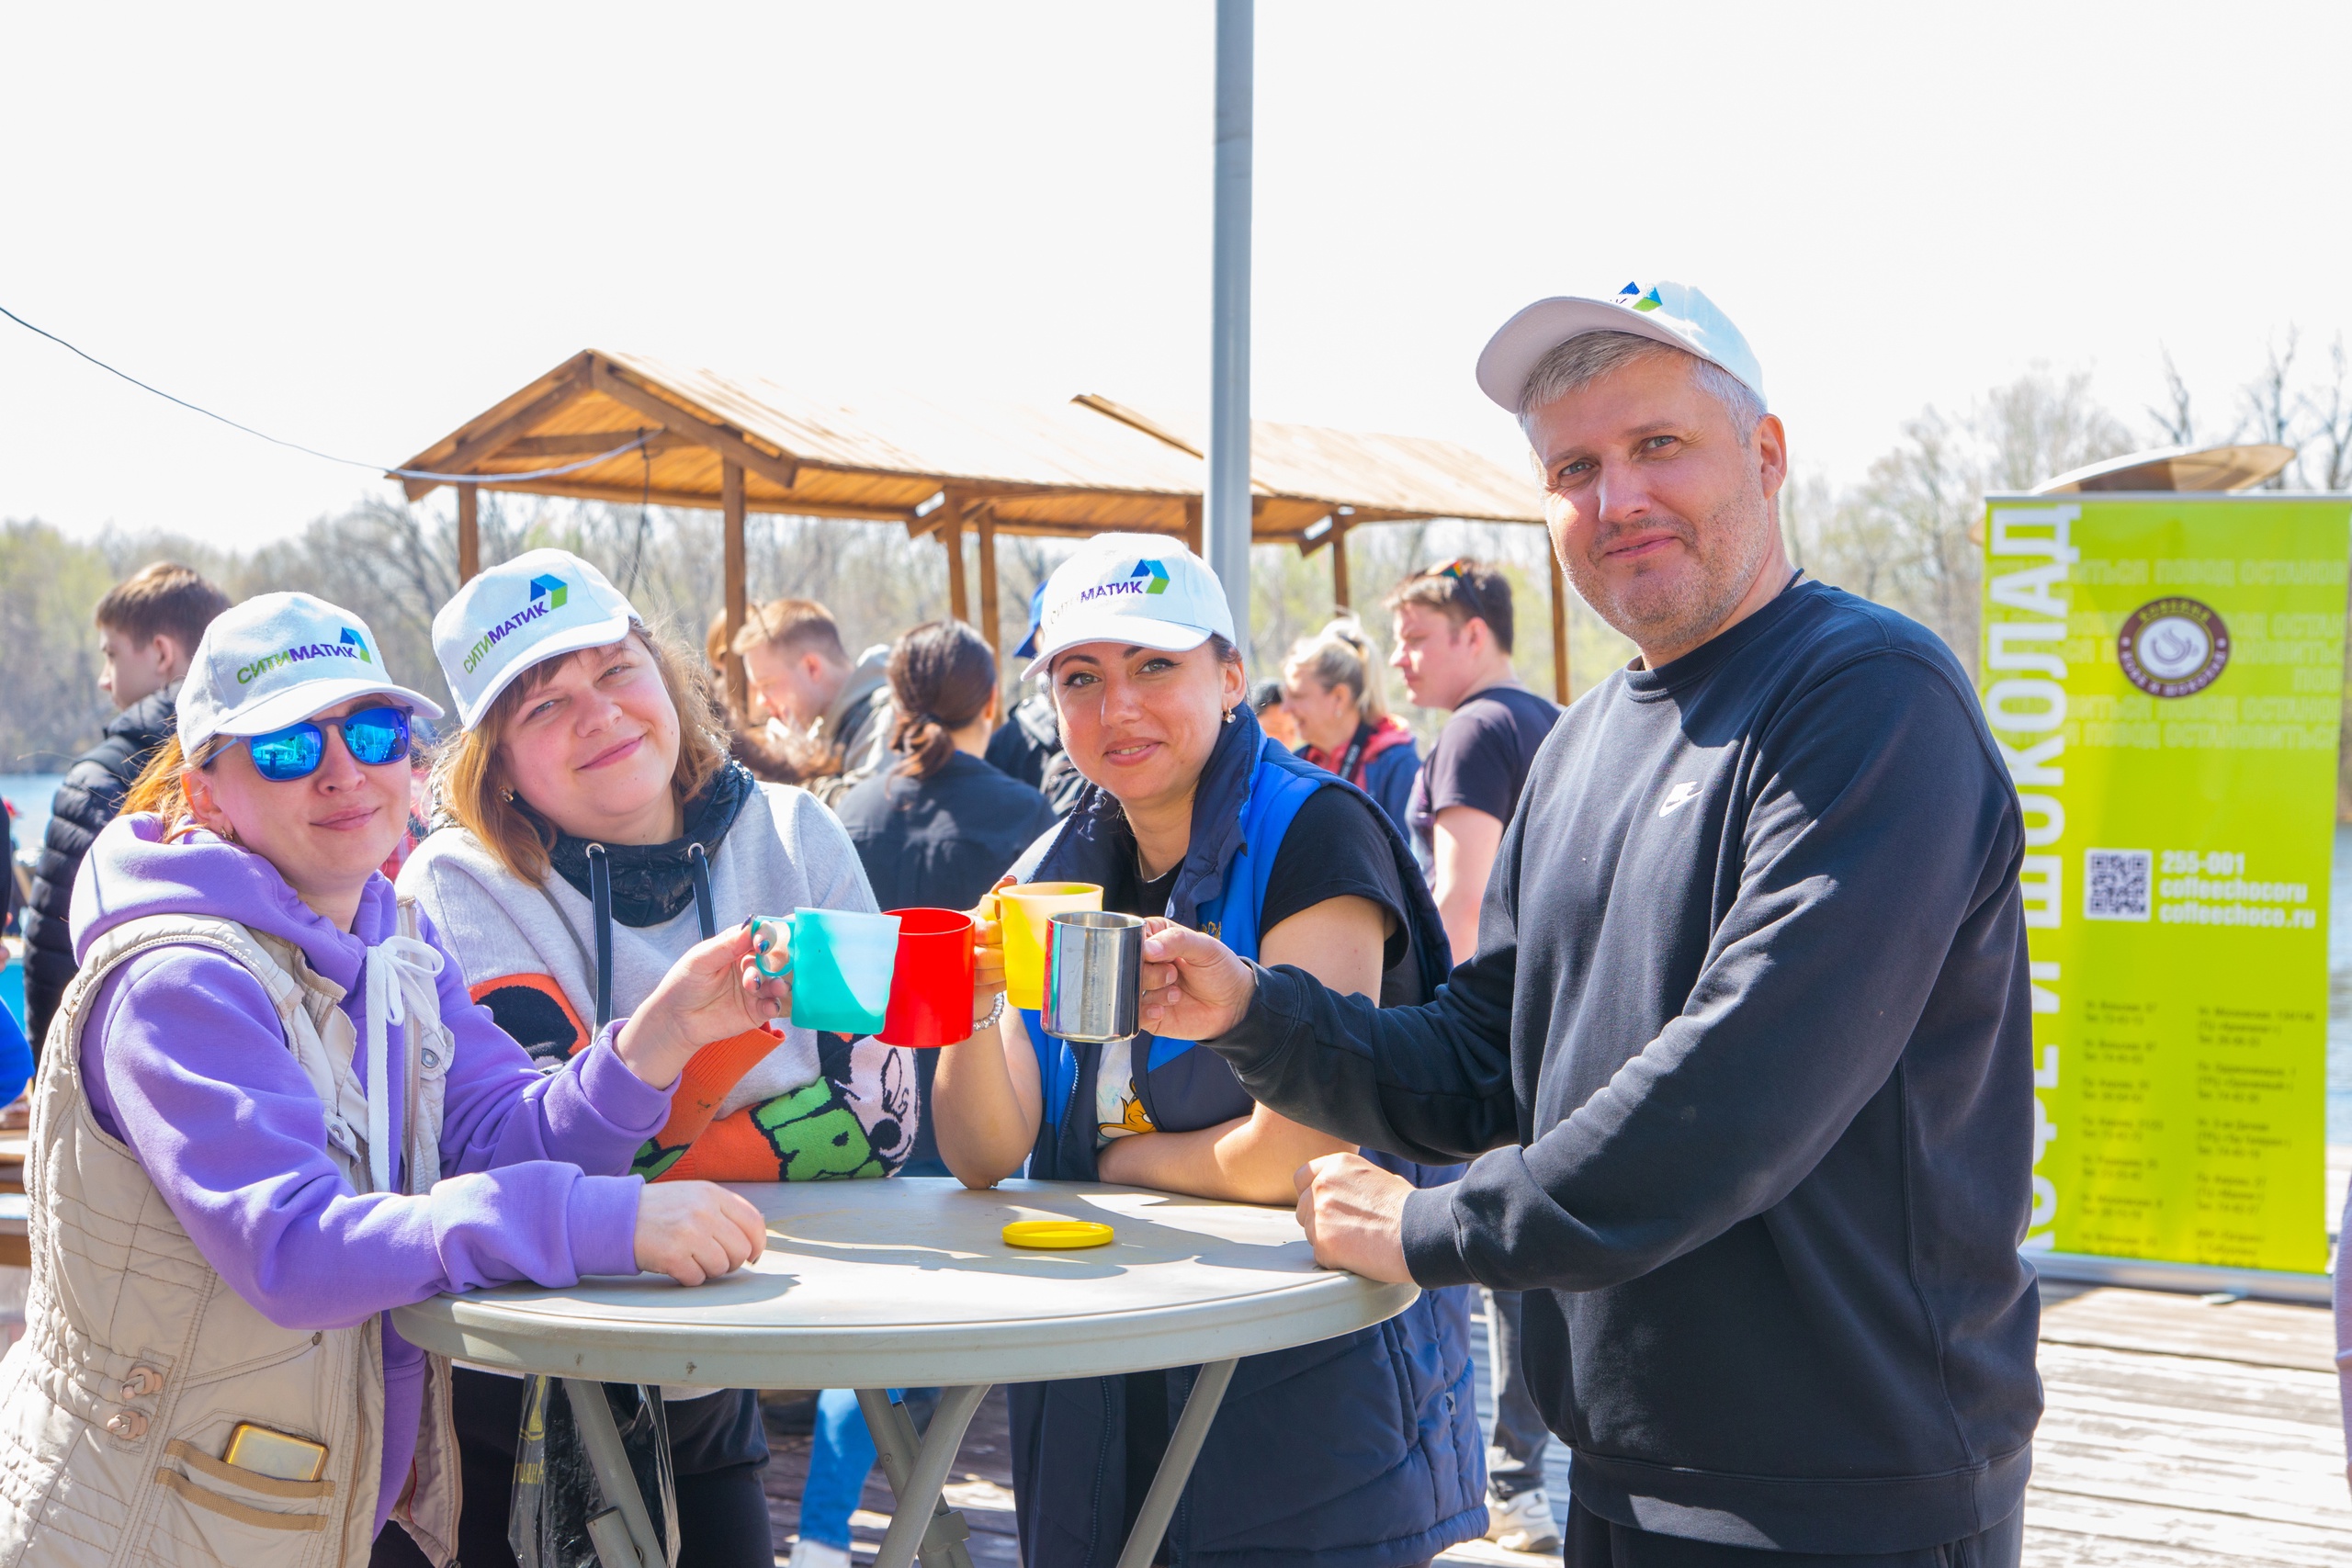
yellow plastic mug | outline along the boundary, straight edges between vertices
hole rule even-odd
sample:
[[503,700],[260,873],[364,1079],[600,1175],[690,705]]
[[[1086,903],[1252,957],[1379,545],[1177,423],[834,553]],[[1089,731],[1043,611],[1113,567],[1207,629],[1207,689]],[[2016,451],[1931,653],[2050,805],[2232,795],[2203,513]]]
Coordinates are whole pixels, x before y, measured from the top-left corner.
[[1039,882],[1006,888],[998,894],[1009,1005],[1019,1010],[1039,1010],[1044,1006],[1045,969],[1051,916],[1060,913],[1101,909],[1103,889],[1097,885],[1070,882]]

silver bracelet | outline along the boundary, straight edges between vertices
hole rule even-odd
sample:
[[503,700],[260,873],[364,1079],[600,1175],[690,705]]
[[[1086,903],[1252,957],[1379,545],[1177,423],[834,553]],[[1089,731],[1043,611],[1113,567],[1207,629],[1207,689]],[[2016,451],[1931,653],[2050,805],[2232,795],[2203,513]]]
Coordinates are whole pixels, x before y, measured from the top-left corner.
[[975,1023],[973,1032],[977,1033],[996,1027],[1006,1010],[1009,992],[999,991],[990,1011],[985,1019]]

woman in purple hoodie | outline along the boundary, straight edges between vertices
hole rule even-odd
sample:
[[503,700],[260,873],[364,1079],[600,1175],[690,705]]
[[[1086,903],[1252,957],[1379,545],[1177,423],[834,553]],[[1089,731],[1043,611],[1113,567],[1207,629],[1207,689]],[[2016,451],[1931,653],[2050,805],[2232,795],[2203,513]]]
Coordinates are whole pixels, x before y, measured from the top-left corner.
[[73,927],[82,975],[66,997],[34,1095],[31,1310],[26,1337],[0,1364],[0,1562],[80,1563],[121,1549],[142,1560],[272,1564],[366,1559],[394,1516],[434,1563],[451,1560],[455,1507],[446,1364],[402,1342],[382,1314],[447,1290],[652,1269],[694,1285],[759,1256],[764,1227],[750,1203],[707,1182],[647,1185],[626,1172],[695,1050],[784,1013],[789,987],[757,976],[740,929],[692,948],[636,1012],[546,1074],[476,1005],[435,931],[376,871],[406,826],[410,716],[439,709],[386,679],[379,647],[359,618],[302,593],[250,600],[216,619],[198,648],[180,701],[179,729],[92,849],[75,889]]

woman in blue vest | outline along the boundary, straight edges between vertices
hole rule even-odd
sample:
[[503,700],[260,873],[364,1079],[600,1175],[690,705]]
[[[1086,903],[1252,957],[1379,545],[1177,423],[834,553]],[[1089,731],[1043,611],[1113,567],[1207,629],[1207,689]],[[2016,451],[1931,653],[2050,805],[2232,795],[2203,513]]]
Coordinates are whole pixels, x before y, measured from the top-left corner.
[[[1252,714],[1222,585],[1202,560],[1163,537],[1112,535],[1094,538],[1050,579],[1032,675],[1046,673],[1069,756],[1091,787],[1013,868],[1015,878],[1100,883],[1107,909],[1168,918],[1214,933],[1243,956],[1298,965],[1335,987],[1400,1006],[1431,995],[1449,971],[1444,933],[1402,836],[1363,792],[1266,740]],[[1427,1293],[1399,1318],[1339,1339],[1242,1360],[1173,1519],[1159,1561],[1204,1568],[1407,1568],[1485,1531],[1484,1467],[1461,1292]],[[1022,1171],[1035,1179],[1114,1181],[1231,1201],[1291,1205],[1296,1168],[1345,1145],[1256,1105],[1219,1056],[1189,1042],[1144,1036],[1109,1047],[1064,1042],[1027,1011],[942,1056],[933,1094],[939,1152],[958,1179],[977,1189]],[[1028,1568],[1106,1568],[1115,1560],[1198,1371],[1188,1369],[1014,1387],[1012,1395],[1018,1518]],[[1424,1186],[1458,1174],[1385,1161]]]

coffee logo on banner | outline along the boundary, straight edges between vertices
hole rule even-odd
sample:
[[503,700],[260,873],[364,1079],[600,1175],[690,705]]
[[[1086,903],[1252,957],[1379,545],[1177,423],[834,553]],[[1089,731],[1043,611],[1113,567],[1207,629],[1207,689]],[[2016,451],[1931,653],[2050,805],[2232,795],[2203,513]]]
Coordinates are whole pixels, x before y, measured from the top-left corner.
[[2186,697],[2202,691],[2217,679],[2228,664],[2232,648],[2226,625],[2215,610],[2199,600],[2184,597],[2168,597],[2147,603],[2126,617],[2117,641],[2118,661],[2127,679],[2140,691],[2160,698]]

